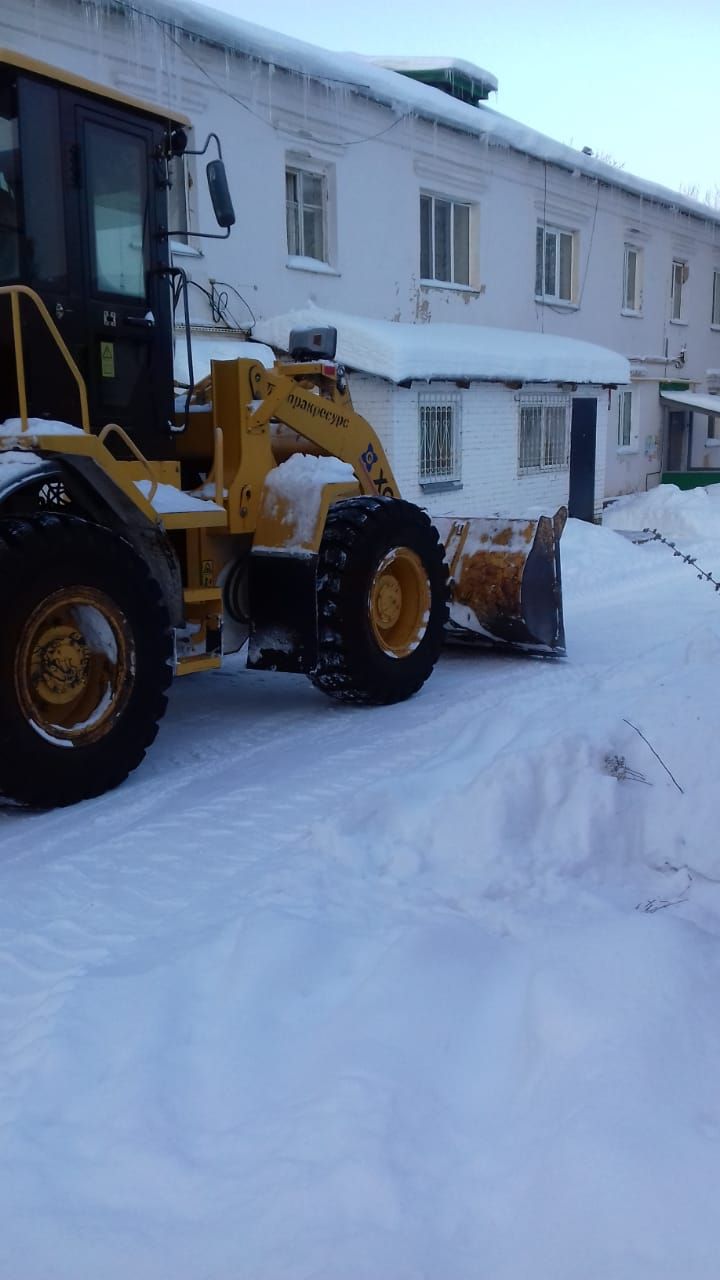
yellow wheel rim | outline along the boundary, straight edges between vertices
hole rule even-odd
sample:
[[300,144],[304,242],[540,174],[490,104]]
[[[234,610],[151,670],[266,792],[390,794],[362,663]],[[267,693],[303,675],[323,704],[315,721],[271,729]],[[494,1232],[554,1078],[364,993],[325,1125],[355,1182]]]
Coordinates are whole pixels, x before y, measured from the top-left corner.
[[419,645],[427,629],[431,605],[431,588],[427,573],[419,556],[409,548],[399,547],[391,550],[376,568],[369,591],[369,614],[373,633],[381,649],[390,656],[397,658],[406,657]]
[[42,602],[32,613],[23,627],[16,653],[15,668],[15,686],[22,713],[35,730],[48,739],[71,745],[86,745],[103,736],[117,719],[131,693],[134,681],[135,655],[129,627],[123,613],[108,596],[92,588],[78,587],[60,590]]

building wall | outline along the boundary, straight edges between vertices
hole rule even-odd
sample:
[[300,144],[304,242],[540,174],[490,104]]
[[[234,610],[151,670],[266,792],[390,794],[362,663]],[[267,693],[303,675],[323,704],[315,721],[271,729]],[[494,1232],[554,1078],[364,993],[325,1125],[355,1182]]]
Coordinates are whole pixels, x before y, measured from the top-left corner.
[[[241,325],[308,304],[386,319],[489,325],[557,334],[598,343],[628,355],[633,360],[633,447],[619,450],[612,412],[603,413],[602,466],[607,496],[643,486],[658,461],[647,442],[661,437],[663,421],[657,393],[660,379],[681,377],[704,391],[707,370],[720,365],[720,329],[710,325],[713,270],[720,270],[720,227],[441,125],[399,115],[344,88],[321,84],[184,38],[139,15],[130,23],[122,15],[99,15],[94,5],[76,0],[3,0],[2,43],[117,88],[184,111],[196,123],[191,145],[201,145],[210,129],[220,133],[238,220],[229,242],[198,240],[178,259],[197,283],[226,282],[230,317]],[[472,286],[464,288],[422,284],[419,277],[421,190],[471,203]],[[288,259],[284,188],[286,164],[322,170],[327,177],[328,264]],[[538,220],[572,231],[576,249],[573,305],[550,305],[535,301],[535,236]],[[622,314],[624,243],[633,243],[642,253],[643,306],[640,314]],[[193,184],[190,197],[191,225],[214,230],[201,161],[190,161]],[[670,293],[673,256],[688,264],[682,323],[671,319]],[[191,290],[193,318],[206,324],[210,317],[204,294]],[[466,437],[468,468],[474,455],[471,436]]]
[[[462,475],[459,489],[432,491],[420,485],[420,451],[419,398],[427,389],[427,384],[414,383],[408,388],[394,386],[380,379],[356,375],[350,380],[354,407],[375,427],[383,423],[382,437],[402,495],[436,515],[484,515],[498,513],[512,516],[550,514],[568,502],[568,468],[549,469],[526,475],[518,475],[519,393],[497,384],[473,384],[458,391],[454,383],[433,383],[433,393],[460,397],[462,441]],[[607,393],[597,388],[585,388],[582,394],[598,396],[598,438],[604,442],[607,425]],[[595,482],[595,512],[600,516],[604,487],[604,452],[601,448],[597,459]],[[527,394],[541,395],[547,388],[530,386],[522,390]]]

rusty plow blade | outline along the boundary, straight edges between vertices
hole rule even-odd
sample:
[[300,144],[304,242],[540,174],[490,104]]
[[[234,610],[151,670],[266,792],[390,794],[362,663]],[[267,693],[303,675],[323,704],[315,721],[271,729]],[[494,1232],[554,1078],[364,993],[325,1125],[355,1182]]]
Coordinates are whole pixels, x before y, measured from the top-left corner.
[[508,646],[530,653],[561,655],[566,653],[562,605],[559,541],[567,519],[567,510],[562,506],[553,517],[543,516],[538,519],[506,519],[502,517],[459,518],[447,517],[434,520],[445,548],[451,583],[450,614],[446,629],[446,640],[462,644],[488,644]]

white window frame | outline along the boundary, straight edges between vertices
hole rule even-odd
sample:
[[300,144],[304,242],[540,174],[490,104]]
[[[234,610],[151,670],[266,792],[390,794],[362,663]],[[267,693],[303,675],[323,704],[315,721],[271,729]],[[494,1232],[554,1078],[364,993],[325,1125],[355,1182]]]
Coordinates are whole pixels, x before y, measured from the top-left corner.
[[[524,395],[520,398],[518,406],[518,475],[536,474],[542,472],[567,470],[569,465],[570,419],[572,401],[570,395]],[[532,415],[535,439],[530,434],[529,415]],[[557,420],[562,410],[562,426]]]
[[[329,263],[327,201],[328,203],[328,184],[326,171],[321,168],[306,167],[287,159],[285,169],[287,254],[292,258],[302,258],[312,262]],[[309,252],[305,240],[305,220],[303,214],[306,208],[320,212],[320,233],[321,239],[320,254]],[[320,183],[320,205],[305,200],[306,178]],[[296,191],[295,199],[291,200],[288,193],[289,178],[294,180]]]
[[[642,312],[643,301],[642,276],[642,251],[637,245],[630,243],[625,243],[624,248],[622,309],[624,313],[637,314]],[[631,255],[634,259],[634,270],[631,272],[630,263]]]
[[[427,191],[420,192],[420,275],[422,283],[441,284],[456,288],[470,288],[472,279],[472,245],[473,205],[469,202]],[[447,205],[449,209],[448,244],[445,251],[450,265],[449,276],[440,273],[438,261],[441,256],[438,251],[438,205]],[[463,273],[461,263],[456,262],[456,226],[461,212],[467,223],[466,263],[468,269]],[[429,244],[424,245],[424,231],[426,221],[423,215],[424,201],[429,209]],[[423,266],[430,268],[423,272]],[[466,278],[458,278],[464,274]]]
[[678,323],[684,323],[684,308],[683,303],[684,287],[689,275],[689,265],[684,259],[673,259],[672,263],[671,286],[671,321]]
[[182,154],[169,158],[168,163],[168,220],[172,240],[187,246],[190,224],[189,195],[192,179],[188,165],[188,158]]
[[[577,243],[577,231],[539,222],[536,227],[535,296],[538,301],[547,301],[560,305],[573,305],[575,301],[575,286]],[[561,264],[563,244],[569,244],[570,252],[570,262],[569,281],[563,286]],[[550,242],[554,243],[554,268],[552,286],[548,288],[548,251]]]
[[711,320],[711,326],[714,328],[720,328],[720,269],[714,269],[713,274],[712,299]]
[[439,392],[435,393],[420,393],[418,397],[418,439],[419,459],[418,470],[420,487],[426,489],[460,486],[462,477],[462,398],[460,393]]
[[618,450],[630,450],[633,444],[632,421],[632,390],[621,390],[618,395],[617,442]]

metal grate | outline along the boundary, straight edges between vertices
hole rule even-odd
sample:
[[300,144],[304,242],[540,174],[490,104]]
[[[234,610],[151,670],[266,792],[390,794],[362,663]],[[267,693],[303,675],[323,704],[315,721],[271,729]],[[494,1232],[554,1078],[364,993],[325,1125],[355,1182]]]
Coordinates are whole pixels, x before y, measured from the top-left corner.
[[420,457],[419,473],[421,482],[439,480],[458,480],[460,476],[460,446],[461,399],[459,395],[441,396],[421,395],[419,399]]
[[520,473],[536,470],[565,468],[568,464],[568,413],[571,401],[569,396],[537,396],[522,398],[519,410],[519,433],[518,464]]

